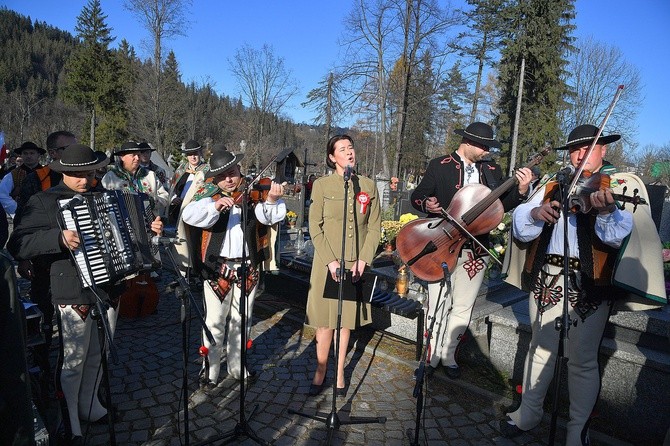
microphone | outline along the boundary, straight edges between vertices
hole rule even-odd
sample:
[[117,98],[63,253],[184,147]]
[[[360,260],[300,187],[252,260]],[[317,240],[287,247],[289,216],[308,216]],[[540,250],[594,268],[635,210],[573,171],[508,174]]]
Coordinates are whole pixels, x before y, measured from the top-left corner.
[[565,182],[568,178],[570,178],[575,174],[576,170],[575,166],[569,165],[568,166],[562,169],[557,172],[556,177],[557,181],[561,182]]
[[186,240],[182,238],[176,237],[153,236],[151,239],[151,243],[155,245],[169,245],[177,243],[185,242]]
[[344,181],[348,181],[353,173],[354,169],[352,165],[347,165],[345,168],[343,176],[344,177]]
[[442,266],[444,277],[445,283],[447,283],[449,278],[450,274],[447,263],[446,262],[442,262],[441,266]]
[[81,204],[85,201],[84,197],[80,194],[75,194],[68,202],[59,207],[59,211],[69,210],[73,207],[77,206]]

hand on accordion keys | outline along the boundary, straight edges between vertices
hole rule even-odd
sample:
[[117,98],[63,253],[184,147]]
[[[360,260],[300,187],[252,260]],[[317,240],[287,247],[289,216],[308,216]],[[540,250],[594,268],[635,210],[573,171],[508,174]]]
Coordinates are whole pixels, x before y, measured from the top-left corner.
[[67,230],[63,230],[60,240],[61,245],[65,248],[72,250],[76,250],[80,244],[80,240],[77,232],[72,230]]

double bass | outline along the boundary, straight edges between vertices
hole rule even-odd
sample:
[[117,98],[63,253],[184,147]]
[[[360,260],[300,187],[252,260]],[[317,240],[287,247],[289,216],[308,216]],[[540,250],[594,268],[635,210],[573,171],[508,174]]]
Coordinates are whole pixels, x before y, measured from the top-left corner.
[[[408,222],[399,232],[396,238],[396,249],[401,259],[405,262],[416,277],[430,282],[441,280],[444,276],[443,262],[450,271],[454,271],[461,249],[467,240],[489,232],[503,220],[504,210],[500,197],[518,183],[513,175],[493,191],[483,184],[474,184],[466,185],[455,194],[447,209],[440,209],[441,217],[418,219]],[[547,147],[533,157],[525,167],[530,168],[539,164],[551,149]]]

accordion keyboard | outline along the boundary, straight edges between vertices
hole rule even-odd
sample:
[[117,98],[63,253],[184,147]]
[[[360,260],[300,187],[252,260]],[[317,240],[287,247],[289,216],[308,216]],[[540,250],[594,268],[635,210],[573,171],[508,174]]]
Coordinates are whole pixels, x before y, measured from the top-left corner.
[[[147,223],[142,217],[146,211],[140,195],[122,191],[107,191],[102,193],[84,194],[82,203],[61,211],[65,228],[78,232],[81,240],[80,248],[74,251],[74,257],[81,275],[81,281],[84,288],[109,282],[114,283],[138,272],[155,268],[159,263],[153,261],[150,241],[147,236],[146,229]],[[59,200],[61,208],[71,200]]]
[[[110,281],[110,277],[107,270],[103,253],[100,245],[98,242],[100,236],[88,210],[88,206],[85,203],[72,208],[77,217],[76,221],[72,212],[66,211],[62,213],[65,228],[71,230],[79,232],[81,244],[79,249],[74,251],[75,260],[81,273],[82,286],[89,287],[93,284],[102,284]],[[66,202],[69,200],[62,200]]]

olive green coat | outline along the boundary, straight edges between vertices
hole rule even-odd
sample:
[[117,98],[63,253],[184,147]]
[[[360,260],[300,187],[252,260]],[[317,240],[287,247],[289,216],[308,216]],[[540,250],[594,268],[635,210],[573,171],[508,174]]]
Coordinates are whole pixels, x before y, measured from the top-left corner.
[[[341,259],[343,227],[344,199],[344,178],[337,174],[317,179],[314,183],[311,198],[312,202],[309,209],[309,231],[314,247],[314,259],[312,267],[306,314],[306,324],[315,327],[327,327],[335,330],[337,323],[338,303],[337,299],[324,298],[324,290],[329,262]],[[345,268],[349,270],[357,259],[365,261],[369,265],[373,259],[381,236],[380,202],[376,186],[370,178],[355,176],[349,181],[348,196],[346,209]],[[343,300],[342,315],[342,327],[352,329],[371,323],[371,312],[369,303]],[[367,194],[370,199],[364,213],[362,207],[357,199],[359,192]]]

